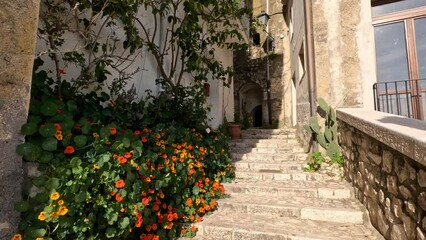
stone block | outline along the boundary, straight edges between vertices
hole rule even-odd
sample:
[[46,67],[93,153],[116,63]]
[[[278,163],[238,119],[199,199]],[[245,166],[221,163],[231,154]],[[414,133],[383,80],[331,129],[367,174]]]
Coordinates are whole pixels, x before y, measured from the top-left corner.
[[371,152],[368,152],[367,157],[371,163],[372,163],[376,165],[380,165],[382,161],[382,156]]
[[394,161],[394,169],[397,176],[400,182],[403,183],[409,178],[409,172],[406,161],[401,157],[400,158],[396,158]]
[[408,240],[408,239],[405,232],[404,226],[401,224],[397,224],[399,225],[393,225],[391,230],[390,239],[393,240]]
[[383,162],[382,169],[387,173],[391,173],[393,168],[393,156],[392,152],[385,150],[384,149],[382,158]]
[[426,240],[426,235],[425,233],[421,228],[417,227],[416,230],[417,234],[417,238],[415,239],[420,240]]
[[14,1],[4,0],[0,0],[1,7],[0,10],[0,32],[0,53],[12,53],[33,55],[34,53],[36,35],[36,31],[38,23],[39,0],[32,0],[28,1],[18,0]]
[[216,239],[234,239],[232,238],[233,232],[232,234],[232,229],[219,227],[213,226],[204,226],[203,229],[203,233],[201,234],[208,236],[209,238]]
[[417,178],[418,183],[421,187],[426,188],[426,171],[425,171],[421,169],[422,170],[419,170]]
[[408,200],[412,198],[412,194],[410,190],[406,187],[404,185],[400,185],[402,186],[398,186],[400,187],[398,188],[400,193],[404,200]]
[[408,239],[415,239],[416,237],[416,223],[408,216],[403,216],[402,219],[405,231],[406,234]]
[[425,211],[426,211],[426,192],[422,192],[422,194],[421,192],[417,198],[417,201],[420,207]]
[[403,211],[403,203],[400,199],[394,198],[392,200],[393,205],[392,206],[394,215],[398,218],[402,218],[403,214],[404,214]]
[[393,176],[388,176],[387,179],[387,190],[391,193],[396,196],[398,195],[398,188],[397,177]]

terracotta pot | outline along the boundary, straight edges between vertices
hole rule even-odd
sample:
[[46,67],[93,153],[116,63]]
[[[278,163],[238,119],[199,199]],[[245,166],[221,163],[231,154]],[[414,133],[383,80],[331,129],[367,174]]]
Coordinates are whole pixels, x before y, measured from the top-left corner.
[[230,136],[232,140],[235,139],[237,139],[241,138],[241,126],[238,124],[233,123],[229,123],[228,128]]

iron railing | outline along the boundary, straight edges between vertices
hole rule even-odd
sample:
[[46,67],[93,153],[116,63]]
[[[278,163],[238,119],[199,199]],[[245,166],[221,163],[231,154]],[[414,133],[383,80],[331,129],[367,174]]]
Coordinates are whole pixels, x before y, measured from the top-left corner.
[[374,104],[375,110],[408,117],[422,120],[426,118],[426,79],[419,79],[415,80],[408,80],[388,82],[381,82],[373,84],[374,98]]

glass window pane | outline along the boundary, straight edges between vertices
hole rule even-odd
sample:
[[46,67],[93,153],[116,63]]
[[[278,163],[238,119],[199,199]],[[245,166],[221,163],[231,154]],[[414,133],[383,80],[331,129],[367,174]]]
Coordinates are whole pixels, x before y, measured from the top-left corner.
[[391,13],[393,13],[405,10],[421,7],[426,7],[426,1],[424,0],[402,0],[404,1],[399,1],[380,5],[372,7],[372,13],[373,17]]
[[415,35],[417,52],[418,62],[419,71],[419,75],[421,79],[426,78],[426,18],[415,19]]
[[395,23],[374,27],[375,34],[376,56],[377,70],[378,82],[383,82],[403,80],[408,80],[409,78],[405,32],[404,22]]

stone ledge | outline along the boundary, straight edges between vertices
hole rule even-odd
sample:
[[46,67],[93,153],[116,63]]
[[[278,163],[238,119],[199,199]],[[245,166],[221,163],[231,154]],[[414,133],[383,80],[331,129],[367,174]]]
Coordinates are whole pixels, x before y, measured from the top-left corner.
[[424,166],[426,166],[426,122],[381,112],[358,108],[346,109],[337,109],[337,116],[338,120],[342,121],[372,137],[382,143],[413,159]]

